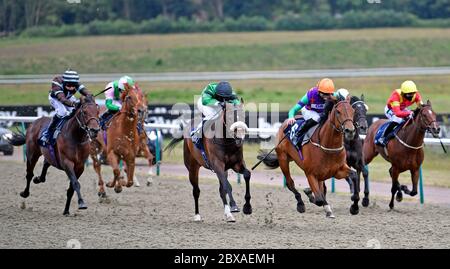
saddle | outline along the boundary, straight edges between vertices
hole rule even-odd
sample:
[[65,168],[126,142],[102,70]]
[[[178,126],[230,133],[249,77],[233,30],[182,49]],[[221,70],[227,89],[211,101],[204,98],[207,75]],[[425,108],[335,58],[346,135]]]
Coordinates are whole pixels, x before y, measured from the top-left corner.
[[[394,122],[389,121],[380,126],[376,133],[374,141],[376,145],[377,145],[385,147],[389,141],[391,139],[394,137],[404,124],[404,122],[400,124],[398,124]],[[393,128],[388,128],[392,125],[390,124],[395,124],[397,125]]]
[[[297,149],[297,150],[301,150],[301,147],[308,143],[318,126],[318,124],[315,125],[309,129],[306,133],[302,132],[303,126],[306,122],[303,118],[298,118],[295,124],[289,126],[284,130],[284,134],[287,135],[290,141]],[[301,133],[300,135],[298,134]]]
[[45,147],[54,146],[56,142],[58,135],[60,134],[63,127],[65,123],[69,118],[67,117],[65,118],[59,118],[59,120],[51,137],[49,137],[49,144],[43,144],[42,141],[43,136],[44,136],[48,134],[48,130],[50,123],[50,122],[45,125],[46,126],[42,128],[38,138],[38,144],[43,147]]

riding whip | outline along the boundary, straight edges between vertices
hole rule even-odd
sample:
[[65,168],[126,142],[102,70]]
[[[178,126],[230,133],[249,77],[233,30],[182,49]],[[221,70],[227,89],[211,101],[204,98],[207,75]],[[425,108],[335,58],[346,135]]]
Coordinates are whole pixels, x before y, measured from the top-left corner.
[[270,152],[266,154],[266,156],[253,166],[251,170],[253,171],[258,165],[259,167],[259,164],[265,160],[273,151],[273,150],[277,149],[275,148],[279,146],[278,145],[280,145],[282,141],[286,138],[289,133],[286,133],[282,139],[280,141]]

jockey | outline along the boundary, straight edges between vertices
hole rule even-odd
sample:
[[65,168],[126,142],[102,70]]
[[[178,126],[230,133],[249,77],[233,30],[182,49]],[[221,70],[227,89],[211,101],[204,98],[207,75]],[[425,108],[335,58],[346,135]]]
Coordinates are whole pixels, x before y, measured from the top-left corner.
[[238,99],[231,86],[229,82],[220,82],[218,83],[212,83],[206,86],[201,95],[197,103],[198,108],[202,114],[203,118],[199,125],[191,133],[192,140],[195,144],[199,142],[201,137],[201,131],[203,126],[209,125],[218,117],[220,112],[226,103],[231,103],[236,105],[240,104],[240,100]]
[[408,107],[415,103],[419,106],[419,105],[423,104],[421,96],[417,88],[416,84],[412,81],[406,81],[402,83],[401,88],[393,91],[387,102],[385,109],[385,116],[389,119],[390,125],[385,129],[384,135],[378,143],[385,145],[392,136],[391,132],[399,125],[405,121],[405,119],[413,117],[413,112],[408,109]]
[[348,90],[344,89],[339,89],[335,94],[335,88],[334,83],[330,78],[325,78],[318,82],[316,87],[311,88],[299,101],[295,106],[290,109],[287,122],[290,126],[296,123],[295,116],[299,110],[303,116],[304,120],[306,121],[300,131],[293,134],[292,143],[297,144],[297,139],[306,133],[309,129],[315,125],[320,122],[321,115],[324,111],[326,102],[333,100],[344,100],[349,94]]
[[102,129],[105,130],[105,123],[115,114],[120,110],[122,106],[122,102],[120,98],[121,94],[125,88],[125,83],[132,87],[135,87],[135,82],[131,77],[127,76],[123,76],[118,80],[111,82],[106,86],[105,91],[105,104],[107,111],[103,113],[100,117],[100,124]]
[[65,71],[62,76],[58,76],[53,79],[51,88],[48,99],[49,99],[51,106],[55,109],[56,113],[46,131],[42,135],[40,141],[43,146],[46,146],[51,140],[56,127],[61,120],[65,118],[70,117],[75,108],[79,102],[75,96],[74,96],[76,92],[80,92],[84,96],[91,95],[91,93],[87,90],[85,86],[79,83],[79,76],[77,72],[69,69],[70,70]]

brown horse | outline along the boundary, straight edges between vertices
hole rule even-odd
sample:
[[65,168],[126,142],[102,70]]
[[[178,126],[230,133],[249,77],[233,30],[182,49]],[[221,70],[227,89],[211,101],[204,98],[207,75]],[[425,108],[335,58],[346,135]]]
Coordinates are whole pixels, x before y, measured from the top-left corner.
[[[297,201],[297,211],[301,213],[305,213],[305,206],[300,194],[295,187],[295,185],[290,173],[289,164],[292,160],[304,171],[311,189],[305,189],[304,191],[308,196],[311,203],[324,207],[328,217],[334,217],[331,209],[326,200],[326,189],[325,180],[332,177],[339,179],[345,178],[349,175],[350,169],[346,162],[346,155],[343,142],[344,134],[346,139],[352,139],[355,134],[355,128],[353,123],[354,111],[348,100],[341,101],[336,104],[329,102],[325,112],[325,116],[311,138],[310,142],[306,144],[302,147],[303,160],[296,148],[289,140],[285,139],[284,131],[288,126],[286,120],[277,133],[276,141],[280,141],[276,148],[276,154],[273,153],[266,157],[263,161],[269,168],[273,169],[280,167],[286,179],[288,189],[293,192]],[[266,152],[262,152],[257,156],[260,160],[264,158]]]
[[[104,189],[104,182],[101,175],[101,163],[99,159],[99,155],[104,154],[107,158],[108,163],[112,166],[114,175],[113,181],[107,183],[106,186],[114,189],[116,193],[120,193],[123,186],[132,187],[133,181],[137,143],[139,143],[139,138],[137,130],[138,116],[138,102],[137,91],[126,83],[125,88],[121,95],[121,99],[123,103],[121,110],[113,116],[109,122],[109,126],[106,131],[107,144],[104,141],[104,131],[100,132],[95,140],[91,144],[91,157],[93,161],[93,165],[99,179],[98,181],[99,189],[98,195],[101,197],[106,197],[106,193]],[[127,167],[127,181],[122,180],[120,173],[119,164],[120,160],[124,161]]]
[[[385,148],[374,144],[374,138],[378,129],[388,120],[379,120],[370,126],[368,133],[365,139],[363,149],[364,161],[367,165],[379,154],[387,161],[391,163],[391,167],[389,171],[392,181],[391,195],[392,194],[389,206],[392,210],[394,206],[394,197],[397,193],[396,200],[400,203],[403,198],[402,190],[406,194],[414,197],[417,193],[417,188],[419,177],[419,170],[424,158],[424,153],[423,149],[425,132],[430,131],[435,138],[439,137],[440,128],[436,120],[436,115],[432,109],[431,102],[427,100],[427,104],[419,106],[414,112],[413,119],[408,120],[397,133],[394,139],[390,140]],[[400,185],[398,178],[399,178],[399,173],[410,170],[413,188],[410,192],[406,185]]]
[[[166,148],[165,150],[174,148],[176,144],[184,139],[184,163],[189,172],[189,179],[193,187],[193,193],[195,205],[195,212],[194,221],[201,221],[202,219],[199,213],[198,199],[200,195],[199,180],[198,176],[200,167],[204,167],[212,170],[216,173],[219,180],[219,191],[224,207],[224,214],[227,222],[236,222],[232,212],[240,212],[232,195],[232,187],[228,180],[228,170],[231,169],[238,173],[243,174],[246,184],[245,202],[243,210],[244,214],[252,214],[252,208],[250,202],[251,197],[250,192],[250,181],[251,173],[246,167],[243,157],[243,143],[247,126],[244,121],[243,104],[242,98],[240,105],[226,104],[223,111],[214,124],[214,135],[204,131],[202,141],[205,152],[209,161],[206,163],[199,149],[193,144],[192,140],[189,136],[189,129],[185,130],[184,137],[173,139]],[[194,127],[193,121],[190,127]],[[229,202],[227,199],[228,194]]]
[[[78,196],[78,205],[79,209],[86,209],[87,206],[82,197],[78,180],[84,171],[85,162],[89,155],[90,145],[90,141],[96,137],[99,130],[98,112],[98,108],[93,97],[90,96],[86,97],[81,97],[81,102],[75,110],[73,116],[67,120],[58,137],[52,154],[48,148],[40,147],[38,144],[39,135],[44,127],[50,122],[50,118],[42,117],[31,124],[27,130],[26,137],[22,134],[15,134],[9,142],[16,147],[26,143],[27,174],[26,175],[27,182],[25,190],[19,194],[26,199],[30,193],[29,191],[31,179],[36,184],[45,182],[48,168],[53,166],[61,170],[65,171],[70,181],[67,193],[67,199],[64,211],[64,215],[68,215],[72,197],[75,191]],[[41,155],[44,155],[44,163],[40,177],[33,178],[33,171],[37,162]]]

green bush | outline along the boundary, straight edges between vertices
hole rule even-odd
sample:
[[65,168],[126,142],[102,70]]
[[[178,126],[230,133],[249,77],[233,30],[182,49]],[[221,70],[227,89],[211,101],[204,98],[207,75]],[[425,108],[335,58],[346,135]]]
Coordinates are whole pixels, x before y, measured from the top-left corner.
[[266,19],[264,17],[260,17],[256,16],[252,17],[242,16],[237,19],[233,19],[229,18],[225,19],[224,24],[226,30],[229,31],[237,32],[242,31],[263,31],[270,30],[270,22]]
[[279,17],[275,22],[275,30],[284,30],[293,31],[302,30],[323,29],[331,29],[335,27],[336,23],[336,19],[330,15],[322,14],[309,14],[307,15],[290,14],[283,16]]
[[88,30],[87,32],[91,35],[119,35],[138,34],[138,25],[130,21],[123,20],[109,21],[100,21],[96,20],[88,24]]
[[136,23],[124,20],[106,21],[95,20],[87,24],[77,24],[57,26],[42,26],[29,28],[21,32],[20,35],[26,37],[54,37],[73,36],[96,35],[115,35],[148,34],[154,33],[158,34],[175,33],[208,32],[222,32],[227,31],[234,32],[280,30],[295,31],[321,29],[331,29],[340,28],[340,29],[386,27],[450,27],[450,19],[422,20],[411,14],[407,13],[397,12],[390,10],[381,10],[377,11],[354,11],[348,12],[338,17],[334,17],[326,14],[306,14],[302,15],[294,14],[289,14],[281,16],[272,21],[265,18],[256,16],[252,17],[243,16],[236,19],[228,18],[222,21],[218,20],[198,22],[182,17],[177,20],[172,20],[166,17],[162,16]]
[[346,13],[339,19],[338,24],[338,28],[363,28],[386,27],[396,27],[413,26],[417,21],[417,17],[411,14],[402,12],[397,12],[390,10],[383,10],[379,11],[367,11],[361,12],[351,11]]
[[140,27],[140,33],[169,33],[173,32],[173,24],[172,20],[162,16],[158,16],[157,18],[150,20],[148,20],[141,22]]

